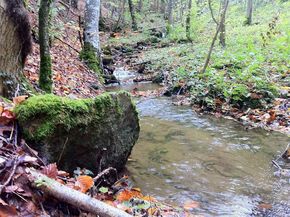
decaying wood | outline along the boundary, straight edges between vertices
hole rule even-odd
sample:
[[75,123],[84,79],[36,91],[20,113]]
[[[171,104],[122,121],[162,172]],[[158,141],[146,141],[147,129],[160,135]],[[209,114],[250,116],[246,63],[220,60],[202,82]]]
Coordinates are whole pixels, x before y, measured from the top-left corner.
[[91,197],[81,192],[77,191],[62,184],[38,172],[34,168],[30,169],[30,174],[32,175],[35,185],[35,187],[52,196],[56,198],[61,201],[68,203],[83,210],[102,217],[129,217],[132,216],[123,211],[109,205]]

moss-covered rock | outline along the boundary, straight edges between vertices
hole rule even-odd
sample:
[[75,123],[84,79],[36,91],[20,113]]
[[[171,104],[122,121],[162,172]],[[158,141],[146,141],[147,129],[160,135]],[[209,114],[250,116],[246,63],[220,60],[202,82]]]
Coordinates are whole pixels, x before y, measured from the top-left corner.
[[134,106],[128,93],[121,92],[119,93],[109,93],[101,95],[93,99],[73,100],[53,95],[43,95],[32,97],[16,107],[15,112],[19,121],[19,124],[26,140],[46,158],[50,162],[57,162],[61,168],[70,171],[74,170],[76,167],[87,168],[95,172],[99,170],[111,166],[120,170],[123,168],[132,149],[138,138],[139,132],[139,124],[138,115]]

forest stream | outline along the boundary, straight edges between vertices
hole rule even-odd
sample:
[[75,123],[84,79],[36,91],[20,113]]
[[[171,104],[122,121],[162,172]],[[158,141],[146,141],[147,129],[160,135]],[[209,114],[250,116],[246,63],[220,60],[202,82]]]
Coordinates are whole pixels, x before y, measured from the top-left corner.
[[[198,115],[189,107],[184,106],[180,107],[174,106],[170,98],[160,97],[147,99],[137,99],[137,107],[139,111],[141,128],[140,137],[133,150],[132,160],[126,165],[134,182],[135,186],[140,187],[144,193],[149,194],[160,200],[182,205],[189,201],[197,201],[201,206],[193,212],[207,216],[249,216],[257,214],[257,207],[271,206],[266,212],[268,216],[290,216],[290,192],[288,179],[274,176],[275,169],[271,164],[271,160],[276,158],[285,148],[289,141],[288,137],[279,133],[268,132],[260,129],[247,130],[240,124],[233,121],[206,115]],[[121,89],[129,90],[135,86],[130,82]],[[149,84],[148,88],[152,89],[155,85]],[[137,84],[143,88],[147,84]]]

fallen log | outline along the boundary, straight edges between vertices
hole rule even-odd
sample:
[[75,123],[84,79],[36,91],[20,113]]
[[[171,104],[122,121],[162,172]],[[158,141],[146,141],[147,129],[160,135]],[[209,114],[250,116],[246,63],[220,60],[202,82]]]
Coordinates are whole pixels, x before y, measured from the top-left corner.
[[52,196],[59,200],[67,203],[75,207],[79,208],[83,210],[102,217],[133,217],[125,212],[107,204],[89,196],[83,193],[66,186],[44,175],[32,168],[30,168],[30,173],[32,176],[34,183],[34,187],[35,187]]

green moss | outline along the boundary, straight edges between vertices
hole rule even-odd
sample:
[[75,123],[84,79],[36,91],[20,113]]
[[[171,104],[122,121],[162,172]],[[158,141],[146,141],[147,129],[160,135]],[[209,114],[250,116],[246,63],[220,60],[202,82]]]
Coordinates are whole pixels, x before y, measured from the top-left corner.
[[41,89],[48,93],[51,93],[52,91],[52,68],[51,59],[50,55],[44,55],[41,57],[40,74],[39,81],[39,85]]
[[[15,108],[15,112],[19,121],[22,126],[27,122],[34,123],[24,130],[25,137],[37,141],[41,141],[53,134],[57,126],[62,126],[67,131],[76,126],[86,125],[94,121],[101,122],[102,118],[107,115],[103,114],[107,111],[108,107],[113,109],[120,110],[117,100],[113,100],[113,93],[105,93],[93,99],[88,99],[74,100],[62,97],[59,97],[51,94],[36,96],[30,98]],[[45,120],[41,120],[42,116]]]
[[86,42],[84,45],[84,47],[80,54],[80,56],[81,60],[85,61],[85,62],[91,70],[93,70],[98,75],[101,82],[103,83],[102,72],[100,60],[100,56],[99,58],[96,54],[97,53],[95,48],[89,43]]

